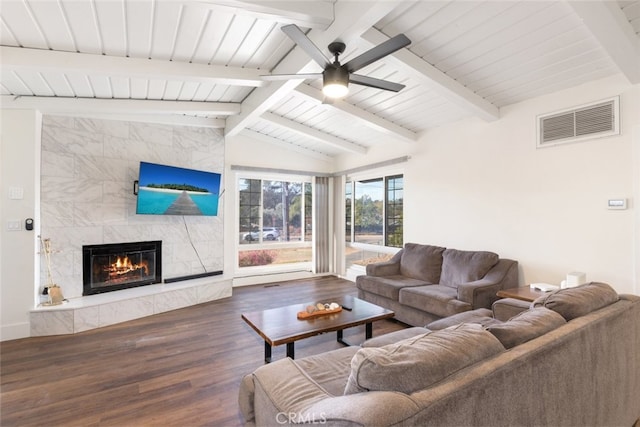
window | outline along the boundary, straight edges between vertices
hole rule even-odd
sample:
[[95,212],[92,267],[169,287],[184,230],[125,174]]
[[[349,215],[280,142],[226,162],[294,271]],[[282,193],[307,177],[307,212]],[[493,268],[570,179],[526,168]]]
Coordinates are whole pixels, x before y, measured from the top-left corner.
[[261,181],[253,179],[241,179],[239,182],[240,193],[239,194],[239,221],[241,237],[241,243],[254,241],[258,234],[260,227],[261,186]]
[[238,267],[251,267],[311,261],[312,213],[312,182],[240,178],[238,182],[239,194],[239,240]]
[[386,178],[386,191],[385,234],[385,246],[398,247],[403,247],[403,175],[398,175]]
[[352,206],[353,182],[347,180],[345,188],[345,238],[346,242],[351,242],[352,238]]
[[312,241],[312,214],[313,216],[312,207],[312,183],[304,183],[304,195],[305,199],[304,206],[304,231],[305,241]]
[[[392,175],[394,176],[379,177],[371,179],[348,181],[345,188],[345,233],[347,245],[347,265],[354,264],[364,265],[368,263],[384,260],[390,257],[388,250],[384,251],[384,247],[403,247],[403,175]],[[381,249],[376,249],[377,245]]]
[[384,244],[383,235],[383,199],[384,195],[383,186],[383,178],[355,182],[354,214],[354,242],[379,245]]

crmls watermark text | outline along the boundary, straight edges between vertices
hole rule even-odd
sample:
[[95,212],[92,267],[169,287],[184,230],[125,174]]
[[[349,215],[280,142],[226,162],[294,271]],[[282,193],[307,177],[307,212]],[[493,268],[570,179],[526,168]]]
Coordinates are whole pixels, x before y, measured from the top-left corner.
[[276,413],[276,421],[278,424],[297,423],[308,423],[325,424],[327,421],[326,415],[323,413],[318,414],[312,413],[306,414],[291,412],[287,413],[283,412]]

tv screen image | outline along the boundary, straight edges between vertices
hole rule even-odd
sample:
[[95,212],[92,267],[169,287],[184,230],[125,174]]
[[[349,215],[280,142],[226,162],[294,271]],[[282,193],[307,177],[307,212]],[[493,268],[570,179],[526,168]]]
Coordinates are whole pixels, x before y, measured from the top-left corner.
[[136,214],[172,215],[196,215],[217,216],[221,174],[216,173],[143,162],[140,162]]

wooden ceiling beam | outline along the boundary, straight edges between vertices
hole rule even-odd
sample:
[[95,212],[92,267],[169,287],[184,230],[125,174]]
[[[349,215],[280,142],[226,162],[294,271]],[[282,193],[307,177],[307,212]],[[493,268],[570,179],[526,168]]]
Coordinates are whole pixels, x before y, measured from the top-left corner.
[[110,56],[47,50],[0,46],[0,56],[2,60],[2,69],[8,71],[29,69],[41,72],[49,71],[62,72],[67,74],[80,73],[95,76],[170,80],[202,83],[257,87],[263,86],[267,84],[260,76],[265,71],[240,67],[219,66],[182,62]]
[[176,126],[202,127],[207,128],[223,129],[225,125],[225,119],[197,117],[184,115],[164,114],[133,114],[129,113],[125,114],[89,113],[77,113],[56,113],[56,115],[62,116],[79,117],[103,120],[114,120],[128,122],[151,123]]
[[240,113],[240,103],[220,103],[206,102],[149,100],[78,98],[50,97],[20,96],[2,95],[0,99],[2,108],[23,109],[31,109],[38,110],[44,113],[69,113],[86,114],[91,113],[114,114],[179,114],[197,116],[228,116]]
[[260,118],[278,126],[283,127],[304,137],[317,141],[331,145],[345,151],[358,154],[365,154],[368,148],[334,136],[294,121],[272,113],[266,112],[261,115]]
[[[412,143],[418,140],[418,134],[387,120],[370,112],[361,109],[342,100],[336,99],[329,104],[325,104],[327,108],[332,108],[338,110],[370,128],[391,137],[396,138],[401,141]],[[321,104],[325,100],[322,91],[318,90],[307,84],[302,84],[297,86],[294,92],[297,95]]]
[[200,7],[221,11],[228,11],[238,15],[251,16],[259,19],[272,20],[283,24],[294,24],[306,28],[317,28],[324,29],[328,27],[334,19],[333,12],[333,3],[322,1],[295,1],[291,0],[281,1],[272,0],[267,2],[263,0],[200,0],[191,4],[202,6]]
[[577,14],[590,32],[600,44],[620,70],[632,84],[640,84],[640,42],[633,29],[617,2],[607,1],[595,1],[577,2],[572,1],[566,2]]

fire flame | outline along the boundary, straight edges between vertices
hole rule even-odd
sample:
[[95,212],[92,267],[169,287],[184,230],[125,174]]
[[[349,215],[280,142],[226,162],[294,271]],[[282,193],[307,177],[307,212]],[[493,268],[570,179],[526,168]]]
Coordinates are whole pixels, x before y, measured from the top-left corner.
[[131,271],[142,269],[144,270],[144,274],[148,276],[148,262],[143,260],[141,264],[136,264],[132,263],[130,259],[126,256],[122,257],[118,256],[115,263],[112,264],[110,270],[109,268],[111,274],[118,275],[125,274]]

